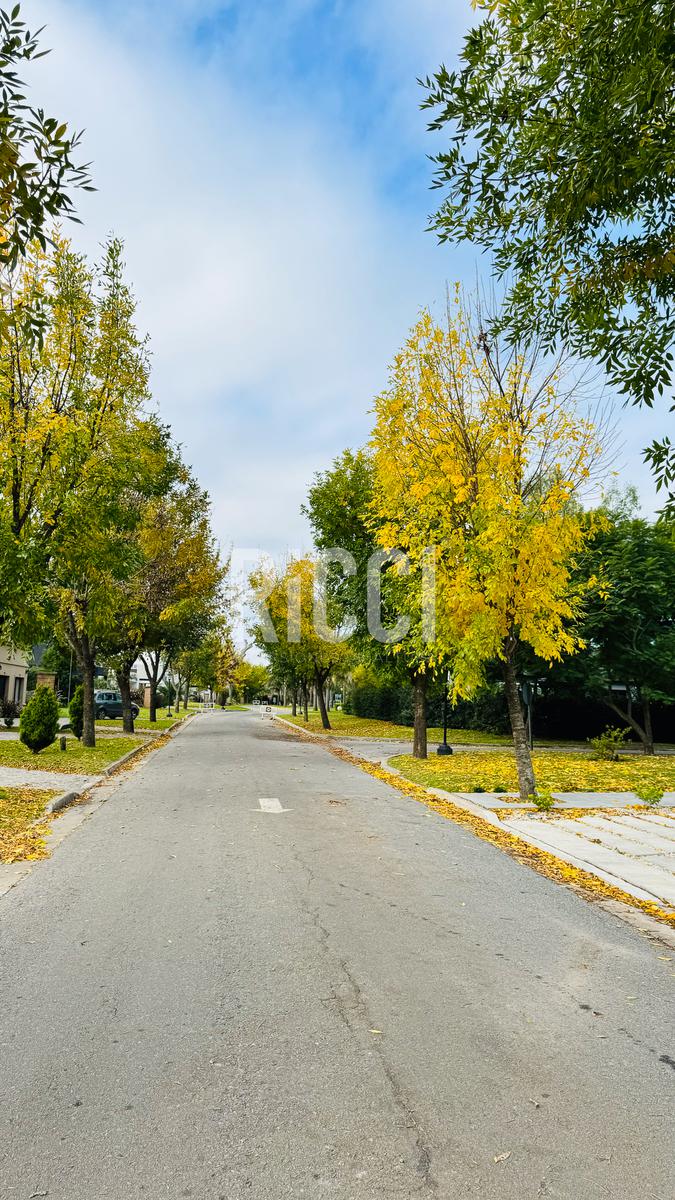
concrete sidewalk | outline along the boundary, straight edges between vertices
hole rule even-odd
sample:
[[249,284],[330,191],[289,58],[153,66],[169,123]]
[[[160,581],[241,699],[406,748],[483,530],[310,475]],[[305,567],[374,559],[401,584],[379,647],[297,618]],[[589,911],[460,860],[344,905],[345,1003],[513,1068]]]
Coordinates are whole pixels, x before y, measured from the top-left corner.
[[101,780],[101,775],[68,774],[59,772],[8,767],[0,767],[0,787],[27,787],[37,789],[79,792]]
[[568,862],[579,865],[639,897],[675,910],[675,809],[630,812],[625,809],[613,812],[589,810],[588,814],[576,818],[524,813],[501,819],[501,825],[532,845],[551,852]]

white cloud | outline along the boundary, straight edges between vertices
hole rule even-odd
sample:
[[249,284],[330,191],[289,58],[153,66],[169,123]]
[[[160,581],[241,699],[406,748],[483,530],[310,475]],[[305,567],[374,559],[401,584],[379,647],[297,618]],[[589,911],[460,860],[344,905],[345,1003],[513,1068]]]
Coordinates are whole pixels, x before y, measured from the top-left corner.
[[[368,427],[367,409],[386,376],[386,365],[421,305],[442,294],[445,278],[472,277],[476,260],[470,251],[440,251],[423,226],[434,199],[427,191],[430,169],[415,77],[453,55],[469,4],[450,6],[446,0],[363,0],[359,5],[337,1],[331,10],[342,32],[339,52],[359,51],[359,70],[369,73],[361,112],[334,77],[322,83],[320,54],[304,80],[295,78],[286,61],[297,14],[312,7],[311,0],[238,6],[177,0],[174,4],[99,5],[93,10],[75,0],[36,0],[25,8],[30,23],[47,22],[46,40],[54,52],[35,69],[34,89],[39,102],[77,126],[86,125],[85,154],[92,159],[97,192],[79,205],[86,226],[73,235],[92,252],[111,229],[125,237],[129,272],[139,299],[141,325],[152,335],[154,394],[201,480],[212,492],[215,530],[224,545],[257,545],[274,551],[308,541],[299,509],[313,471],[324,467],[345,445],[362,442]],[[215,25],[207,45],[191,48],[187,34],[196,13],[202,23],[223,14],[235,20],[237,28],[220,44]]]
[[[140,304],[140,319],[153,341],[155,391],[163,412],[213,496],[218,535],[228,544],[260,539],[277,546],[303,539],[299,507],[309,478],[349,441],[362,439],[367,426],[366,409],[385,376],[386,363],[421,303],[441,286],[448,263],[422,225],[380,195],[378,162],[370,149],[350,147],[345,130],[325,126],[321,113],[300,112],[292,89],[280,97],[277,112],[255,102],[255,79],[246,95],[226,76],[221,58],[201,67],[187,56],[177,61],[165,28],[154,42],[132,43],[109,22],[73,4],[51,2],[43,9],[53,53],[41,64],[34,86],[53,110],[86,127],[85,147],[99,191],[79,205],[86,226],[74,235],[92,250],[111,228],[126,238],[128,266]],[[262,495],[276,495],[274,508],[259,503]]]

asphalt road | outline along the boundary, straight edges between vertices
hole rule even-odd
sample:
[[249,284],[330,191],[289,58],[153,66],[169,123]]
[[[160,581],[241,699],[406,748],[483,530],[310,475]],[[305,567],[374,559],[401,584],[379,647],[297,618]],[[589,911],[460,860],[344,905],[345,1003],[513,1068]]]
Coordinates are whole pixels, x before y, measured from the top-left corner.
[[[361,771],[251,714],[201,716],[125,781],[54,853],[0,900],[0,1197],[4,1200],[124,1200],[191,1197],[207,1200],[310,1198],[476,1197],[480,1200],[670,1200],[675,1193],[673,995],[675,964],[657,944]],[[261,812],[260,799],[279,801],[284,812]]]

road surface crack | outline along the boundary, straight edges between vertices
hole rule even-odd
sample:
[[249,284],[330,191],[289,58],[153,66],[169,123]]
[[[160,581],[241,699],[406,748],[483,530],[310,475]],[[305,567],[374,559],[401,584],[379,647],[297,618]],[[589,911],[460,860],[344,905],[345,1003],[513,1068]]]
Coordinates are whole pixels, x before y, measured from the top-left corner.
[[[339,957],[330,946],[331,933],[323,923],[318,905],[311,905],[306,896],[299,896],[301,909],[311,920],[317,934],[321,952],[340,972],[343,980],[338,984],[332,984],[329,995],[320,999],[325,1007],[334,1005],[339,1017],[351,1034],[363,1046],[365,1036],[369,1036],[369,1047],[377,1057],[394,1105],[403,1118],[404,1127],[411,1137],[413,1152],[416,1156],[415,1168],[420,1178],[419,1191],[437,1191],[438,1184],[432,1173],[432,1152],[421,1124],[401,1082],[385,1054],[379,1037],[372,1041],[369,1032],[373,1028],[374,1022],[360,987],[345,958]],[[307,876],[309,887],[314,879],[314,873],[295,849],[294,857]]]

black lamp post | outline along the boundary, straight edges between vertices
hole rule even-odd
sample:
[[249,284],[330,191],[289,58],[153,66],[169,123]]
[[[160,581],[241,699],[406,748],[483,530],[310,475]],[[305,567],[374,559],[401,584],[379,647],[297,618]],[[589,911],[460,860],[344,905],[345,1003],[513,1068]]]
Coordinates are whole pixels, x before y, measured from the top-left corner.
[[450,681],[450,673],[448,672],[446,676],[443,699],[443,742],[437,748],[437,755],[449,755],[453,753],[452,747],[448,745],[447,739],[448,719],[448,704]]

